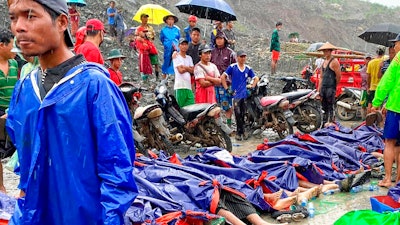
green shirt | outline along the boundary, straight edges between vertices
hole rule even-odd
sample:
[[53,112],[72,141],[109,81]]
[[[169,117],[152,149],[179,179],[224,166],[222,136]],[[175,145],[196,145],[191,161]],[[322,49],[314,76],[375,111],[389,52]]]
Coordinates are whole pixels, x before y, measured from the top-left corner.
[[15,85],[18,79],[18,66],[17,61],[13,59],[9,59],[8,62],[9,66],[8,75],[4,74],[4,72],[0,70],[0,107],[4,108],[8,108],[12,94]]
[[390,64],[384,75],[381,79],[377,87],[374,98],[372,104],[375,107],[380,107],[384,100],[388,95],[388,99],[386,104],[386,108],[391,111],[398,113],[400,113],[400,51],[394,58]]
[[274,29],[274,30],[271,37],[270,49],[271,53],[273,49],[274,50],[280,52],[280,43],[279,38],[278,29]]

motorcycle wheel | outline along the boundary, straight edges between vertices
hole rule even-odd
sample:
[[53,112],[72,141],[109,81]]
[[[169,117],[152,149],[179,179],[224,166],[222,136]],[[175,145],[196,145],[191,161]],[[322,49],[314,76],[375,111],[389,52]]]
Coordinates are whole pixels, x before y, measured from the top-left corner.
[[[356,111],[354,110],[350,110],[338,105],[336,105],[336,114],[339,119],[344,121],[348,121],[354,119],[356,116]],[[345,97],[347,98],[339,99],[339,100],[346,103],[351,104],[355,102],[355,100],[354,99],[350,97]]]
[[281,139],[285,138],[286,137],[291,134],[293,134],[293,128],[288,122],[282,112],[276,112],[275,115],[278,121],[278,123],[279,129],[276,129],[276,131]]
[[232,152],[232,143],[230,137],[213,121],[208,120],[204,125],[204,128],[210,135],[214,140],[216,143],[220,143],[217,146],[225,149],[230,152]]
[[161,142],[163,142],[163,144],[165,151],[170,155],[168,156],[172,156],[175,152],[175,150],[174,146],[170,140],[166,137],[162,135],[161,136]]
[[304,105],[299,108],[303,113],[307,117],[305,118],[297,118],[297,122],[298,122],[296,126],[301,132],[305,133],[309,133],[314,131],[320,128],[321,127],[322,119],[322,114],[319,110],[314,107],[310,105]]
[[147,157],[148,157],[148,152],[145,147],[144,147],[142,143],[135,141],[134,144],[135,144],[135,148],[137,153],[140,153]]

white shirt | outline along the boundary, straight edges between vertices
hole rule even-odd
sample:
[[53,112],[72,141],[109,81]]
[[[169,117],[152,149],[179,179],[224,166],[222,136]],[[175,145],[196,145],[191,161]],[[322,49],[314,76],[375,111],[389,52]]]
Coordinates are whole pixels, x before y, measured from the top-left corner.
[[316,68],[321,69],[323,64],[324,60],[323,58],[317,58],[315,61]]
[[[208,63],[208,65],[202,64],[201,64],[207,71],[209,73],[208,76],[211,76],[219,79],[220,75],[219,71],[216,65],[212,63]],[[194,69],[194,72],[195,80],[204,79],[206,74],[206,71],[201,67],[197,65]],[[200,61],[199,63],[201,63]]]
[[181,89],[187,89],[191,90],[192,89],[191,84],[191,76],[189,72],[186,72],[182,74],[180,73],[179,72],[177,68],[179,66],[194,66],[193,63],[191,56],[187,55],[184,57],[183,57],[179,54],[178,53],[175,59],[173,59],[173,64],[174,68],[175,76],[174,90]]

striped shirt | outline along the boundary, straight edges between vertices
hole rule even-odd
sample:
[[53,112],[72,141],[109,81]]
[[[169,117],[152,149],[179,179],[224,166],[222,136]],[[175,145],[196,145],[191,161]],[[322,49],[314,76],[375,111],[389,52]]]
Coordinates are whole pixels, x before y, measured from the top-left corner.
[[12,94],[15,85],[18,79],[18,65],[15,59],[10,59],[8,60],[9,66],[8,74],[4,74],[4,72],[0,70],[0,107],[5,109],[8,108]]

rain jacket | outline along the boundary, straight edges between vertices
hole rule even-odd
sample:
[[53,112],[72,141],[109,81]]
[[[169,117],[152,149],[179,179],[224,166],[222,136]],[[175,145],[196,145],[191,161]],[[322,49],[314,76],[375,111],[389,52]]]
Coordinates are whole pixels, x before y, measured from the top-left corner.
[[164,61],[162,67],[162,72],[163,74],[167,74],[174,75],[174,71],[172,59],[172,55],[174,51],[177,51],[178,47],[178,41],[180,38],[180,29],[176,26],[175,25],[171,27],[167,26],[163,27],[160,32],[160,40],[162,43],[164,47]]
[[400,113],[400,106],[399,102],[400,96],[400,53],[398,53],[392,61],[389,67],[386,71],[385,74],[381,79],[376,90],[374,98],[372,104],[375,107],[380,107],[384,100],[388,95],[388,99],[386,104],[386,108],[391,111],[398,113]]
[[16,145],[19,154],[21,172],[20,187],[27,195],[23,198],[19,199],[15,212],[9,224],[27,224],[31,225],[58,224],[78,225],[117,224],[123,224],[123,216],[138,193],[133,175],[134,145],[132,134],[130,114],[122,94],[111,80],[107,78],[108,72],[103,68],[91,63],[86,63],[73,67],[49,92],[41,101],[37,82],[39,69],[35,70],[17,83],[13,94],[6,126],[12,140]]

